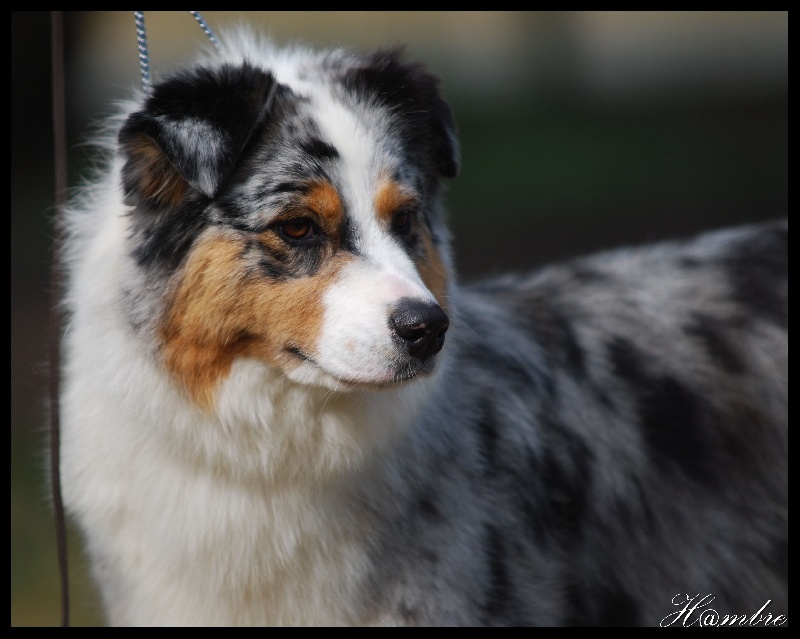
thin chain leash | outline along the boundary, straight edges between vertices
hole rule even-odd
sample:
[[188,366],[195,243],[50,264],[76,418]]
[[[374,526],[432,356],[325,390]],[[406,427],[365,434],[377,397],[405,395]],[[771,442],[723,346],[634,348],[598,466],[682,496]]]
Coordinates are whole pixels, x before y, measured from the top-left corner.
[[[54,226],[55,233],[51,251],[50,316],[49,394],[50,410],[50,480],[56,531],[56,545],[61,596],[61,625],[67,628],[70,624],[70,609],[67,534],[60,475],[60,390],[62,319],[61,311],[62,279],[61,260],[63,217],[67,188],[67,154],[65,112],[64,34],[64,16],[62,11],[51,11],[51,51],[52,109],[54,136],[55,211]],[[144,12],[136,11],[135,16],[139,57],[143,88],[150,93],[150,73]],[[217,50],[221,53],[221,47],[216,36],[198,11],[189,11]]]
[[[137,38],[138,52],[143,89],[149,93],[151,90],[151,83],[149,57],[147,38],[144,15],[144,11],[134,11]],[[190,11],[190,13],[217,50],[221,53],[221,46],[216,36],[206,21],[198,11]]]

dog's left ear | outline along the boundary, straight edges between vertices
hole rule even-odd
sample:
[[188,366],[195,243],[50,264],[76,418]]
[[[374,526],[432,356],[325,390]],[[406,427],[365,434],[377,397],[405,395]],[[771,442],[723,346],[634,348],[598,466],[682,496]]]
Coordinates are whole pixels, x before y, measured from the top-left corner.
[[436,133],[437,145],[435,151],[440,172],[443,177],[452,178],[457,177],[460,167],[460,154],[454,119],[449,105],[443,98],[439,97],[437,92],[437,99],[432,107],[433,121]]
[[403,49],[397,48],[386,50],[379,50],[364,59],[364,63],[347,70],[342,79],[346,88],[361,98],[388,109],[395,118],[410,148],[421,150],[428,160],[432,160],[436,172],[443,177],[451,178],[457,176],[460,166],[460,155],[455,123],[449,106],[439,91],[439,79],[420,64],[403,62]]
[[215,68],[200,68],[181,73],[155,86],[143,109],[129,116],[119,135],[120,146],[126,161],[123,171],[123,184],[127,198],[147,203],[156,210],[177,206],[191,189],[211,198],[231,173],[242,151],[255,130],[264,118],[275,81],[271,73],[246,65],[225,65]]

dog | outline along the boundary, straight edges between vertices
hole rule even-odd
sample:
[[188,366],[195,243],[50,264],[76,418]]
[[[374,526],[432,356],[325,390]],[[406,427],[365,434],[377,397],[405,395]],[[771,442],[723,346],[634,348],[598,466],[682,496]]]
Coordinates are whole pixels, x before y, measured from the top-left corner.
[[63,375],[61,476],[67,512],[79,527],[109,625],[321,625],[332,626],[703,625],[739,622],[786,624],[788,617],[788,222],[777,220],[559,262],[531,273],[463,283],[455,275],[442,188],[461,165],[455,120],[433,74],[394,48],[366,53],[286,47],[244,32],[222,39],[222,51],[172,74],[124,104],[100,141],[109,158],[68,209],[64,260],[68,271]]

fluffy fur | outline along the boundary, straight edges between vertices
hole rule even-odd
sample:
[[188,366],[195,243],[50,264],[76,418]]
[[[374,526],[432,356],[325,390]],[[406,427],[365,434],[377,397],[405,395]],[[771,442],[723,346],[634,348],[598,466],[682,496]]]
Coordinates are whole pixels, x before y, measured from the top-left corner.
[[65,342],[62,479],[67,508],[81,528],[109,623],[116,625],[462,625],[659,624],[683,597],[710,594],[720,614],[754,613],[769,599],[769,612],[788,613],[788,336],[787,222],[725,230],[684,241],[606,253],[521,275],[465,286],[455,279],[440,196],[441,180],[457,175],[459,156],[452,116],[431,74],[389,50],[370,54],[276,48],[252,35],[224,37],[225,51],[171,76],[124,106],[107,139],[111,161],[74,204],[69,215],[69,324]]

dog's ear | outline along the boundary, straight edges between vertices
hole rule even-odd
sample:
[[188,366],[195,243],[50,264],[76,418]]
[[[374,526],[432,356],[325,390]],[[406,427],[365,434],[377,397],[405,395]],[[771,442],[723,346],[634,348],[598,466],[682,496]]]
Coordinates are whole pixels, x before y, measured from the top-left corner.
[[455,124],[450,107],[440,94],[439,79],[428,71],[420,64],[402,62],[403,49],[377,50],[366,59],[365,63],[345,71],[343,82],[346,88],[361,98],[387,108],[400,125],[404,137],[412,149],[420,149],[433,163],[434,169],[443,177],[456,177],[460,167],[460,156]]
[[435,144],[434,153],[440,173],[443,177],[452,178],[457,177],[460,167],[460,154],[454,119],[449,105],[439,94],[438,88],[430,108],[431,124],[433,128]]
[[200,68],[181,73],[155,86],[143,109],[129,116],[119,135],[120,148],[124,156],[123,183],[126,197],[134,202],[144,202],[156,209],[178,205],[190,189],[211,198],[230,174],[247,142],[265,116],[275,81],[272,74],[248,65],[224,65],[216,68]]

